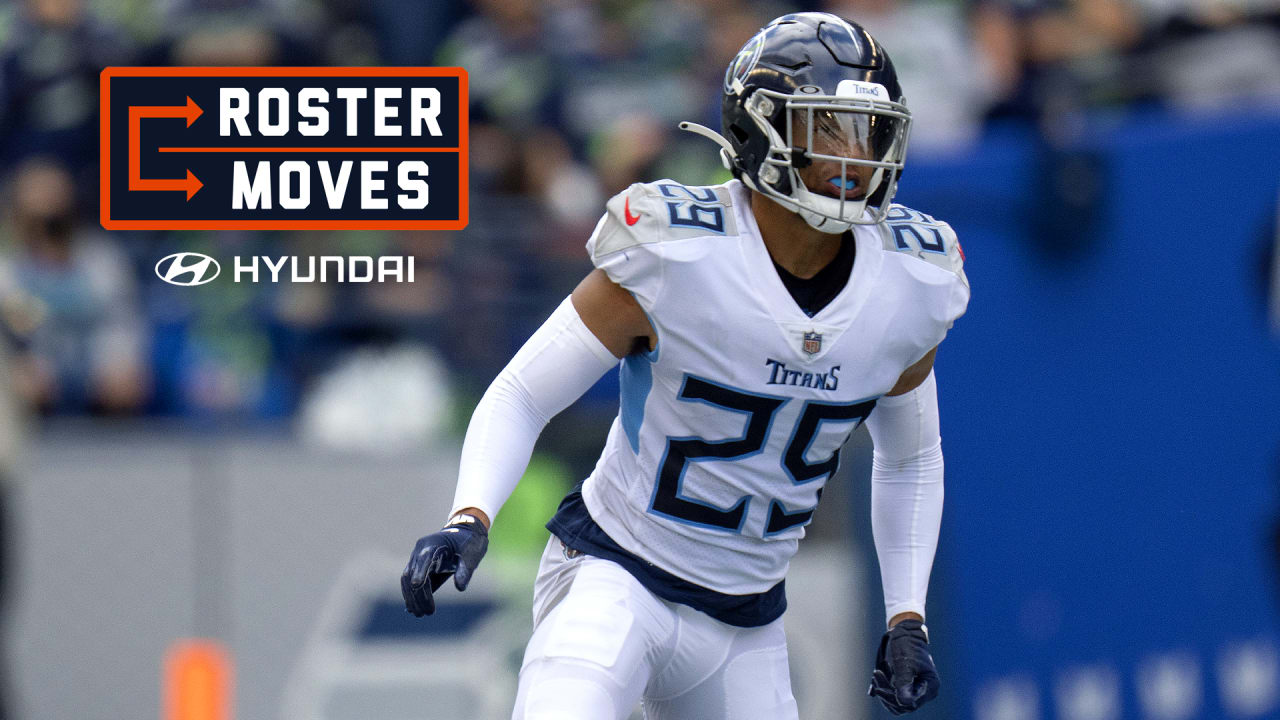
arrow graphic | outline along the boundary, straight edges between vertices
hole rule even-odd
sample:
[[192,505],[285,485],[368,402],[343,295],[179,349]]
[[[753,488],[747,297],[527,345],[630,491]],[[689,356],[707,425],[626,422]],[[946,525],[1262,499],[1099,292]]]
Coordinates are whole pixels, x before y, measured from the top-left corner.
[[133,191],[185,191],[188,201],[204,186],[188,168],[185,179],[145,179],[141,177],[140,162],[140,127],[142,118],[185,118],[187,128],[202,114],[202,110],[188,95],[185,106],[129,106],[129,177],[128,190]]

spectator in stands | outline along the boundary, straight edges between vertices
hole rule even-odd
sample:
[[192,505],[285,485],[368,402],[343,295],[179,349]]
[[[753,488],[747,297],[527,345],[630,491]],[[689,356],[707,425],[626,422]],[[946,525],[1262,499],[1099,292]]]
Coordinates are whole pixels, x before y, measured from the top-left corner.
[[130,53],[124,37],[87,13],[85,0],[25,0],[0,54],[0,172],[12,167],[26,157],[41,155],[55,158],[72,172],[85,207],[93,207],[97,194],[98,124],[98,94],[99,74],[106,65],[129,64]]
[[981,62],[990,69],[997,97],[988,114],[996,117],[1009,116],[1037,120],[1047,133],[1061,133],[1083,106],[1131,99],[1134,92],[1123,58],[1143,39],[1142,27],[1133,4],[1124,0],[979,0],[971,12],[971,23]]
[[[326,56],[332,61],[350,55],[340,50],[341,45],[367,44],[375,48],[378,63],[368,62],[363,64],[384,64],[394,66],[432,66],[441,45],[455,26],[465,15],[467,3],[462,0],[326,0],[324,4],[328,20],[325,34]],[[365,33],[367,40],[353,41],[360,33]]]
[[920,0],[829,0],[825,6],[829,12],[856,20],[883,42],[893,60],[903,87],[911,89],[906,101],[912,112],[910,146],[912,154],[960,150],[977,138],[985,114],[1001,84],[992,68],[976,50],[962,8],[952,3],[924,2]]
[[147,49],[142,64],[203,66],[316,65],[321,56],[317,49],[317,40],[322,31],[304,22],[305,15],[286,16],[272,0],[174,0],[164,4],[164,36],[160,42]]
[[1251,100],[1273,102],[1280,97],[1280,5],[1273,0],[1135,0],[1134,5],[1148,28],[1136,80],[1150,87],[1152,93],[1177,106],[1213,110],[1225,104]]
[[532,0],[477,0],[477,15],[460,23],[443,46],[437,63],[441,65],[459,65],[468,68],[473,119],[482,123],[496,122],[509,129],[525,129],[553,120],[557,109],[556,94],[560,79],[556,60],[543,29],[544,8]]
[[25,351],[14,359],[14,373],[20,378],[19,387],[32,405],[45,411],[123,414],[140,412],[148,396],[147,345],[143,313],[137,301],[134,274],[122,252],[108,235],[78,223],[74,205],[74,183],[65,165],[48,159],[30,159],[17,168],[8,187],[10,215],[4,226],[9,243],[0,261],[0,297],[25,292],[39,304],[42,316]]

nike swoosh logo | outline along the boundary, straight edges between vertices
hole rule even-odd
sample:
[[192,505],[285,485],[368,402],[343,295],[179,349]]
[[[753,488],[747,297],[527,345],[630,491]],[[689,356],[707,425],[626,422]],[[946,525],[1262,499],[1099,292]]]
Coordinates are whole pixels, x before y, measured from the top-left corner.
[[635,225],[640,219],[640,215],[633,216],[630,211],[629,206],[629,196],[624,203],[624,212],[626,224],[629,226]]

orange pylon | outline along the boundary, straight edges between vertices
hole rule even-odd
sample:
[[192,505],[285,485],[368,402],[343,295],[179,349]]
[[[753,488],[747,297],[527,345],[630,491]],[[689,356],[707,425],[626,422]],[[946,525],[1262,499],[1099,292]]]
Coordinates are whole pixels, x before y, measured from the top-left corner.
[[233,673],[229,655],[220,643],[205,639],[185,639],[172,645],[166,655],[164,673],[164,712],[161,720],[232,720],[231,702]]

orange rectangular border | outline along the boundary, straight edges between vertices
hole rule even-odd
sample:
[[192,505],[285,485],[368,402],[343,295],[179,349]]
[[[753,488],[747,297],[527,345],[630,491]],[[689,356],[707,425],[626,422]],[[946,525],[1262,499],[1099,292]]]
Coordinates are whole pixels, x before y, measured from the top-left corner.
[[[469,222],[469,91],[467,70],[460,67],[106,67],[100,75],[100,224],[107,230],[316,230],[339,229],[425,230],[462,230]],[[259,220],[213,221],[115,220],[110,217],[110,79],[114,77],[174,77],[184,77],[337,77],[366,76],[395,77],[457,77],[459,85],[459,219],[430,221],[377,220],[335,220],[265,221]]]

